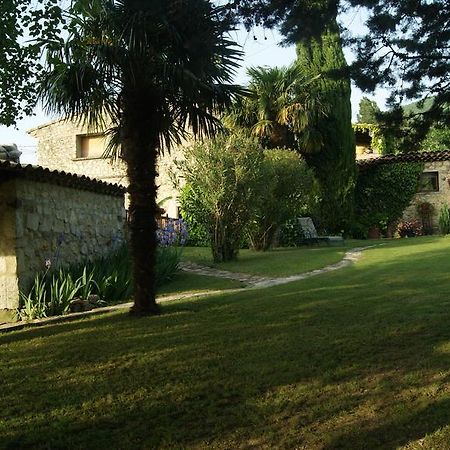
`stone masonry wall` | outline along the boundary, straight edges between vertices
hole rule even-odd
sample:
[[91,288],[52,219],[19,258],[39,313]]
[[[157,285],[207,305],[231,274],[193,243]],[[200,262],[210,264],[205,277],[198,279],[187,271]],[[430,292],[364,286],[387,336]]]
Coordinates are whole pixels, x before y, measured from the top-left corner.
[[[2,243],[0,249],[0,271],[6,267],[9,283],[14,276],[19,289],[24,290],[29,288],[36,273],[45,269],[45,261],[50,260],[53,266],[66,265],[106,255],[124,240],[125,215],[122,196],[109,195],[46,183],[21,179],[15,179],[15,218],[9,208],[7,215],[2,214],[0,221],[0,234]],[[18,292],[7,298],[0,288],[0,308],[16,308],[19,304]],[[0,190],[2,198],[6,195],[3,183]]]
[[17,269],[15,251],[16,234],[15,230],[16,220],[15,212],[16,198],[15,192],[16,188],[15,180],[10,180],[5,182],[0,183],[0,310],[5,309],[15,309],[18,305],[18,290]]
[[[88,134],[86,128],[73,122],[59,120],[41,126],[29,131],[29,134],[38,139],[38,165],[52,169],[79,174],[109,182],[124,185],[128,184],[125,165],[120,159],[112,164],[110,159],[96,158],[77,158],[76,136]],[[158,169],[159,175],[156,181],[158,188],[158,201],[170,197],[162,206],[170,217],[177,217],[177,202],[178,192],[174,187],[169,173],[176,170],[173,162],[174,158],[180,159],[182,149],[174,147],[169,154],[166,150],[159,160]]]
[[439,192],[418,192],[415,196],[409,207],[404,211],[403,220],[420,220],[420,217],[417,211],[417,207],[420,203],[425,202],[431,203],[434,207],[434,212],[432,218],[432,225],[435,232],[439,230],[438,224],[439,212],[443,204],[450,204],[450,187],[449,183],[450,179],[450,161],[443,161],[441,162],[429,162],[425,163],[424,172],[438,172],[439,188]]

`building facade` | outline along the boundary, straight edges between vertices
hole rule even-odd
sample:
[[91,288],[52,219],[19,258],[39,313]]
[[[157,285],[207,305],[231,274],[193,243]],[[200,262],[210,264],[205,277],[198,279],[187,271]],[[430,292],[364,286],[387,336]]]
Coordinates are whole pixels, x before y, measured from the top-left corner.
[[[57,120],[42,125],[27,132],[37,139],[37,162],[40,166],[55,170],[82,175],[111,183],[115,183],[126,187],[128,183],[125,164],[120,158],[104,157],[108,142],[107,136],[101,131],[88,131],[86,127],[75,122],[61,120]],[[158,201],[161,207],[165,210],[168,217],[177,218],[179,214],[178,209],[178,192],[174,185],[174,177],[176,177],[176,167],[174,161],[183,157],[180,149],[174,147],[170,153],[166,151],[160,156],[158,166],[158,176],[156,182],[158,189]]]

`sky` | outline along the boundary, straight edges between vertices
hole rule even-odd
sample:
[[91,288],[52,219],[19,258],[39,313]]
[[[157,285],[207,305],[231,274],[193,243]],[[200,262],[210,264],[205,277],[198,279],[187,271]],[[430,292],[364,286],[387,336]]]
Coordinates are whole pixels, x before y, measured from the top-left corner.
[[[246,73],[247,67],[258,66],[287,66],[295,60],[295,46],[282,47],[277,44],[282,40],[279,32],[257,28],[249,32],[242,28],[232,33],[232,38],[243,48],[244,56],[241,68],[237,71],[235,82],[241,84],[246,84],[248,80]],[[15,143],[22,152],[21,163],[36,164],[36,139],[27,134],[27,130],[38,126],[56,118],[48,116],[41,110],[37,109],[34,116],[28,117],[22,120],[17,124],[17,128],[0,126],[0,144]],[[363,95],[375,100],[382,110],[387,95],[383,90],[377,91],[374,95],[364,94],[354,86],[352,86],[352,110],[353,120],[356,120],[359,102]],[[353,12],[352,15],[348,15],[341,18],[343,25],[359,32],[362,28],[363,17],[358,13]],[[346,58],[349,63],[353,59],[350,50],[345,50]]]

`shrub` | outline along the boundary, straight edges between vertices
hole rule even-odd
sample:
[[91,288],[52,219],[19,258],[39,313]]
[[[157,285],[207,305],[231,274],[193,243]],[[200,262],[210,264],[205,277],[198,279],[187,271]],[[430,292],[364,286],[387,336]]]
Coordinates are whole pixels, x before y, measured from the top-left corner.
[[[423,170],[423,164],[419,163],[397,163],[376,166],[372,168],[359,171],[355,193],[355,215],[357,222],[354,228],[360,230],[367,230],[372,227],[377,227],[384,233],[386,233],[391,224],[398,220],[401,216],[404,210],[410,203],[417,190],[420,175]],[[353,237],[363,237],[358,234]]]
[[[257,140],[239,135],[221,136],[215,139],[195,144],[185,150],[185,160],[179,164],[190,190],[191,204],[196,206],[192,214],[197,222],[203,224],[209,233],[214,262],[236,259],[244,229],[250,220],[252,212],[251,207],[255,202],[262,182],[261,174],[263,157],[263,150]],[[199,210],[203,216],[199,218]]]
[[412,237],[421,236],[423,233],[422,225],[418,220],[415,220],[411,221],[400,221],[397,227],[397,231],[400,237]]
[[[31,287],[27,293],[21,293],[22,306],[18,311],[18,316],[23,320],[28,320],[69,313],[72,302],[78,299],[88,302],[90,307],[96,307],[108,304],[129,300],[133,294],[132,272],[129,252],[127,246],[124,245],[106,257],[80,264],[63,267],[52,271],[49,264],[45,273],[37,274]],[[156,267],[156,282],[158,287],[171,280],[177,271],[180,258],[180,249],[175,246],[158,247]]]
[[440,232],[445,235],[450,234],[450,210],[448,204],[443,204],[440,210],[439,219],[439,224]]
[[198,247],[207,247],[211,245],[210,236],[205,218],[204,211],[202,205],[194,194],[192,187],[188,182],[180,190],[179,203],[180,201],[180,212],[186,224],[188,232],[188,239],[186,245]]
[[247,227],[247,232],[251,246],[256,250],[267,250],[271,245],[275,235],[282,224],[305,213],[310,204],[313,193],[314,178],[311,170],[307,167],[305,162],[292,150],[282,149],[264,150],[264,157],[261,174],[263,178],[256,200],[253,205],[248,205],[252,210],[252,218]]

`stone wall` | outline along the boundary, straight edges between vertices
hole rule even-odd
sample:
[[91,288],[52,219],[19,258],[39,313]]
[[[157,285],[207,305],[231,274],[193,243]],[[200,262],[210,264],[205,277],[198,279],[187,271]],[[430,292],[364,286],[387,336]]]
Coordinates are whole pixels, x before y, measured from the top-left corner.
[[[50,259],[52,266],[72,264],[106,255],[124,240],[125,214],[123,203],[123,195],[111,195],[25,179],[18,178],[0,185],[0,195],[2,210],[0,221],[0,278],[0,282],[11,287],[5,290],[0,283],[0,309],[18,308],[19,302],[18,289],[28,289],[36,273],[45,269],[45,261]],[[4,198],[8,198],[8,204],[6,208]]]
[[438,223],[439,213],[442,205],[446,204],[450,205],[450,187],[449,183],[450,179],[450,161],[436,161],[434,162],[425,162],[424,172],[438,172],[439,187],[439,191],[435,192],[418,192],[415,196],[409,207],[405,211],[403,215],[403,220],[420,220],[420,217],[417,211],[417,208],[420,203],[427,202],[433,205],[434,209],[434,212],[432,216],[432,226],[435,233],[439,231]]
[[5,182],[0,183],[0,309],[16,309],[18,302],[18,289],[17,268],[15,252],[16,234],[16,216],[15,212],[16,200],[16,180],[10,180]]
[[[77,158],[77,137],[89,134],[86,128],[73,122],[58,120],[30,130],[29,134],[38,139],[37,153],[39,165],[52,169],[79,174],[113,183],[121,184],[126,186],[128,182],[126,175],[125,164],[120,160],[114,162],[110,159],[98,158]],[[176,218],[178,213],[178,191],[174,187],[169,173],[177,170],[172,162],[175,158],[180,159],[183,149],[174,147],[170,153],[166,151],[159,159],[158,169],[159,175],[156,181],[158,188],[158,202],[170,197],[162,206],[170,217]]]

